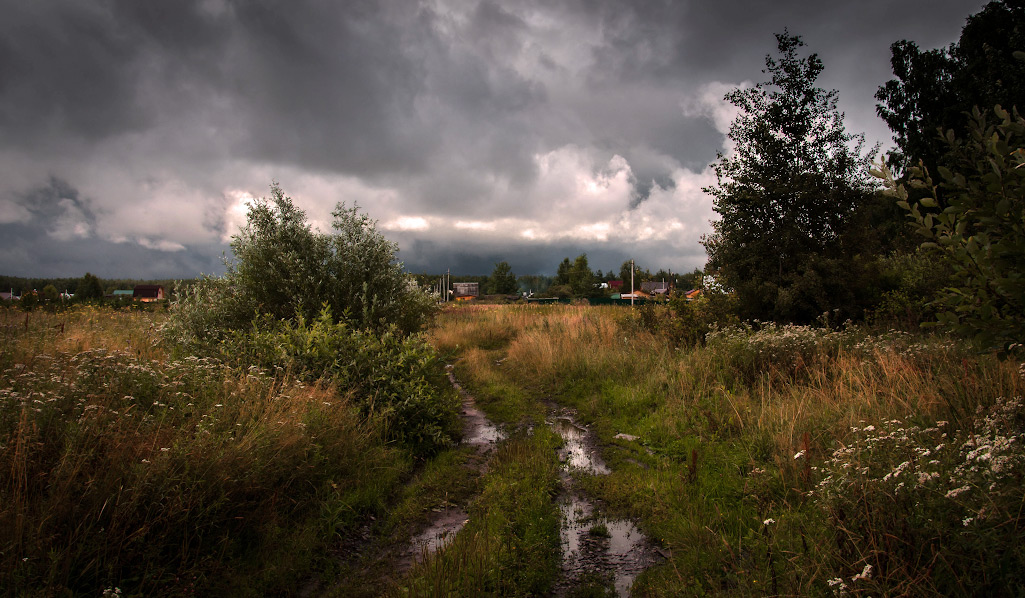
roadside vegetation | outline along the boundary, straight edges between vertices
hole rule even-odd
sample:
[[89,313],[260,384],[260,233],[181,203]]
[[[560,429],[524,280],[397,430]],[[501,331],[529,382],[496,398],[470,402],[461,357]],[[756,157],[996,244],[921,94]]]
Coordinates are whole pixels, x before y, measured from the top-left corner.
[[544,399],[572,407],[599,434],[612,475],[583,477],[583,484],[614,516],[634,518],[672,557],[637,580],[633,595],[792,595],[869,594],[954,595],[1021,587],[1020,568],[1025,561],[1017,540],[1025,529],[1020,509],[1023,500],[1020,403],[1025,384],[1019,364],[976,353],[967,345],[947,337],[862,328],[834,329],[799,326],[739,326],[714,330],[703,345],[677,346],[661,332],[647,328],[638,312],[616,307],[512,306],[482,310],[446,311],[434,336],[441,351],[460,351],[456,374],[472,388],[480,405],[504,419],[531,418]]

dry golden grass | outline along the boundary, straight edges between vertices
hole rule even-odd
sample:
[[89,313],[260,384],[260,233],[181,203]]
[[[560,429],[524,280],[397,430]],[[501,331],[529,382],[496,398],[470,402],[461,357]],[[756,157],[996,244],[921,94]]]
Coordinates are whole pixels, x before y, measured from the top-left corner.
[[[739,382],[726,355],[709,348],[674,350],[656,336],[639,329],[629,311],[617,306],[493,306],[477,310],[459,309],[444,313],[433,335],[438,346],[501,348],[503,376],[512,376],[530,386],[564,390],[567,385],[584,384],[598,392],[604,383],[629,387],[636,393],[653,397],[655,415],[665,429],[682,429],[695,411],[706,410],[729,431],[770,435],[778,455],[791,455],[799,450],[805,432],[811,432],[817,449],[823,449],[860,422],[916,415],[930,418],[947,417],[952,409],[974,410],[974,403],[1023,393],[1023,383],[1015,364],[930,345],[912,352],[879,344],[866,348],[846,348],[801,359],[789,370],[776,370],[770,365],[750,384]],[[459,367],[473,380],[492,384],[498,374],[493,366],[495,354],[469,349]],[[507,344],[482,343],[482,339],[508,339]],[[593,395],[587,404],[600,404]]]
[[[348,397],[326,386],[302,384],[287,378],[235,370],[212,361],[193,358],[171,361],[157,342],[162,313],[115,312],[97,307],[56,314],[30,313],[9,312],[0,312],[3,348],[0,372],[0,530],[0,585],[17,594],[99,593],[110,584],[149,594],[184,593],[188,573],[203,576],[237,558],[253,564],[270,557],[281,567],[300,567],[312,556],[305,542],[322,543],[369,505],[382,503],[405,468],[397,452],[384,445],[379,423],[363,418]],[[237,588],[260,583],[239,568],[231,575],[214,575],[206,587]],[[303,535],[309,519],[328,507],[340,515],[313,535]],[[288,574],[269,583],[286,583]]]

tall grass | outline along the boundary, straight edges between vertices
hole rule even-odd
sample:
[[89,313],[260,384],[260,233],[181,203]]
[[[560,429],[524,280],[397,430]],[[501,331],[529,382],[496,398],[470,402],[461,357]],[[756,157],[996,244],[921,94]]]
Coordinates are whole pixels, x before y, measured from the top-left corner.
[[[723,591],[741,595],[772,593],[830,593],[839,587],[828,582],[845,578],[845,591],[904,592],[926,595],[979,586],[964,569],[951,568],[946,583],[914,589],[892,584],[895,571],[912,572],[914,557],[886,570],[866,539],[897,532],[886,527],[895,520],[883,517],[858,522],[873,529],[856,537],[849,535],[851,520],[836,516],[838,505],[818,496],[816,487],[836,449],[856,444],[865,427],[899,419],[927,428],[937,421],[950,421],[948,433],[964,444],[1000,397],[1021,397],[1025,384],[1016,364],[973,353],[952,338],[850,328],[839,331],[807,327],[743,326],[712,331],[702,346],[675,348],[671,340],[649,331],[635,312],[617,307],[516,307],[476,312],[443,314],[436,338],[446,347],[458,346],[466,358],[456,366],[472,390],[512,388],[538,399],[549,396],[578,409],[607,445],[605,458],[616,469],[612,475],[584,482],[611,508],[640,519],[644,528],[674,555],[669,563],[641,578],[641,591],[654,596]],[[850,555],[875,553],[876,575],[888,580],[872,586],[851,580],[870,562]],[[869,504],[847,505],[846,509],[871,508],[884,515],[896,485],[891,485]],[[509,342],[484,353],[467,347],[497,331]],[[930,533],[960,533],[961,521],[949,519]],[[1022,498],[1022,489],[1003,488],[1003,508]],[[863,451],[859,457],[884,465],[889,456]],[[1003,552],[1016,554],[1004,535],[987,535],[1001,538]],[[1008,515],[1000,521],[1017,531],[1020,521]],[[614,439],[619,432],[640,437],[636,442]],[[947,455],[944,468],[956,468],[956,456]],[[993,569],[1006,578],[1013,565]],[[918,573],[928,574],[928,564],[921,563]],[[936,519],[953,511],[936,510]],[[847,538],[841,551],[836,537]]]
[[303,384],[288,378],[229,368],[216,361],[196,358],[167,359],[154,333],[164,315],[90,308],[61,314],[29,314],[0,311],[0,335],[3,341],[0,380],[0,530],[0,585],[6,593],[21,595],[96,594],[116,586],[126,593],[161,595],[192,593],[261,593],[289,591],[321,558],[324,546],[367,514],[380,513],[408,463],[402,453],[386,445],[376,422],[360,416],[348,397],[324,386]]

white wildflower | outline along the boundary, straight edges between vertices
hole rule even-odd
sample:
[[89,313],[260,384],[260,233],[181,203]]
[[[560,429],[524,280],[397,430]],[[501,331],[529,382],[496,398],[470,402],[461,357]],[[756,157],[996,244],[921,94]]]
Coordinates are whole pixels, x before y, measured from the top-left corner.
[[852,577],[852,581],[857,581],[861,579],[870,579],[873,568],[870,564],[866,564],[861,573],[858,574]]

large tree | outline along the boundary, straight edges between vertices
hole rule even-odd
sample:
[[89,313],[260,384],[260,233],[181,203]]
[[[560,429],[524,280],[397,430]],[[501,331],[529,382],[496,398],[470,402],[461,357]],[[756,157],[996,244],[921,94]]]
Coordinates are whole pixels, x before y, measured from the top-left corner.
[[824,66],[816,54],[801,57],[797,51],[805,45],[799,37],[785,32],[776,35],[778,57],[766,56],[767,81],[750,88],[733,90],[724,97],[741,110],[727,134],[736,146],[731,154],[721,155],[714,167],[719,184],[704,189],[714,197],[714,207],[721,219],[712,223],[713,232],[702,240],[709,255],[708,271],[714,272],[720,283],[736,292],[742,317],[806,322],[840,305],[849,305],[850,288],[844,266],[836,261],[842,255],[840,239],[851,217],[870,192],[868,169],[870,156],[861,154],[863,137],[845,132],[842,113],[837,111],[837,91],[827,91],[814,85]]
[[[937,168],[941,179],[937,185],[925,169],[914,167],[910,172],[912,185],[925,190],[928,196],[916,202],[885,168],[881,174],[902,208],[908,211],[914,227],[928,239],[923,248],[933,250],[953,266],[951,282],[936,302],[939,324],[971,337],[980,348],[1020,353],[1025,342],[1025,119],[1016,111],[1009,113],[997,107],[995,124],[983,112],[975,109],[967,138],[959,138],[951,132],[946,137],[949,149],[946,166]],[[939,210],[939,190],[945,194],[945,209]]]
[[881,102],[876,110],[893,132],[899,151],[891,156],[890,165],[902,172],[921,161],[933,172],[949,148],[940,137],[939,131],[953,130],[963,135],[968,129],[970,112],[975,106],[985,111],[999,104],[1007,108],[1025,109],[1025,63],[1015,59],[1015,52],[1025,51],[1025,3],[1020,0],[1003,0],[989,3],[978,13],[968,18],[958,41],[947,48],[921,50],[913,41],[901,40],[891,45],[891,64],[894,78],[879,88],[875,97]]
[[495,294],[511,294],[517,291],[518,285],[516,276],[512,271],[511,267],[506,261],[502,261],[495,264],[495,267],[487,282],[488,288],[488,292]]

